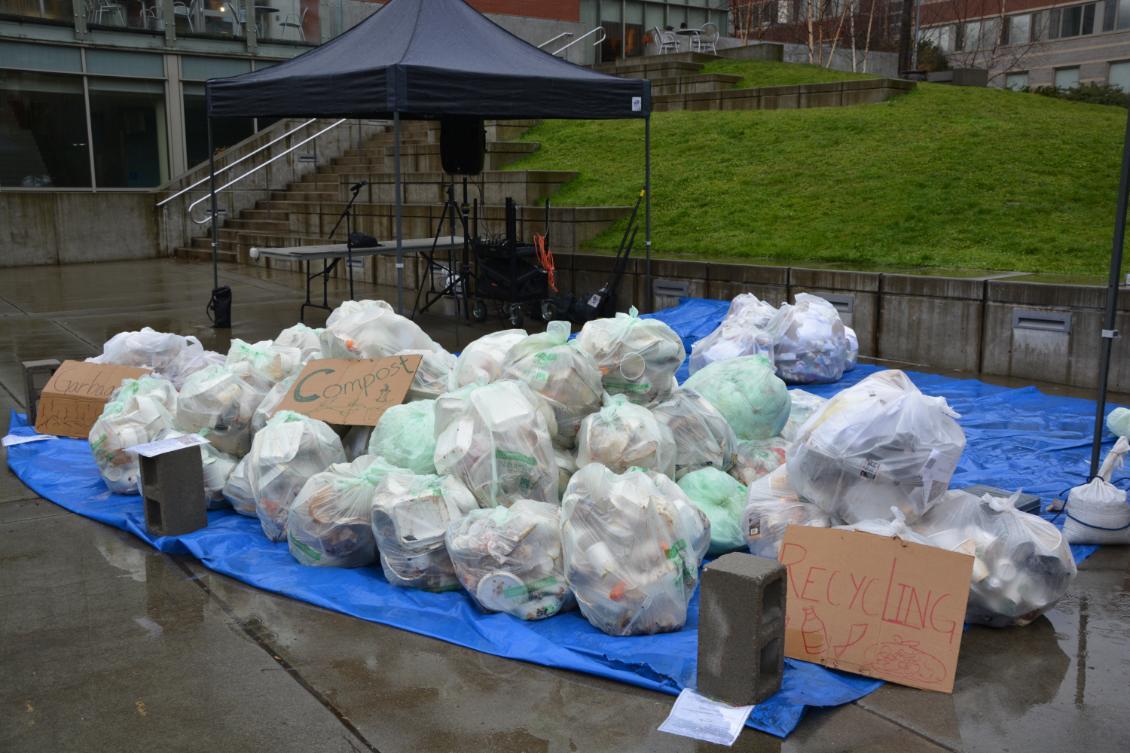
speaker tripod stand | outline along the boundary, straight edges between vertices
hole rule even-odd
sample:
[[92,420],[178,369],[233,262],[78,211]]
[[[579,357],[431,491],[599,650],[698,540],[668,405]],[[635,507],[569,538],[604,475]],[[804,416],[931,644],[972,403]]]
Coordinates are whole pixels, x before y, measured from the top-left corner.
[[[470,316],[468,287],[474,278],[471,262],[471,246],[474,235],[469,219],[468,182],[465,174],[462,179],[462,204],[456,204],[453,181],[446,186],[446,197],[443,211],[438,222],[430,251],[420,252],[426,263],[423,275],[418,283],[412,318],[428,310],[444,298],[453,298],[456,303],[456,315],[468,320]],[[444,235],[443,227],[447,221],[451,243],[448,247],[446,261],[437,260],[439,239]],[[462,232],[462,243],[461,252],[457,252],[456,235],[457,220]],[[445,283],[437,287],[434,272],[441,272]],[[421,297],[425,302],[421,308]]]

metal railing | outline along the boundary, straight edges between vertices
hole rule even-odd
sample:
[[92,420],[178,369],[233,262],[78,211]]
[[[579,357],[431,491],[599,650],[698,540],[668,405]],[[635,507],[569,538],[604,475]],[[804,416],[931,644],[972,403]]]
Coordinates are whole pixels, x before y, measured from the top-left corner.
[[551,44],[559,40],[564,38],[568,38],[573,36],[573,32],[563,32],[543,42],[537,46],[538,49],[542,49]]
[[[259,171],[269,165],[344,123],[348,120],[343,118],[294,144],[283,151],[214,190],[217,195],[221,192]],[[210,212],[204,219],[198,220],[193,217],[192,213],[196,206],[211,198],[212,191],[188,205],[186,212],[193,223],[199,225],[206,224],[213,219]],[[286,137],[315,121],[311,120],[242,158],[225,169],[232,167],[239,162]],[[190,190],[191,186],[161,202],[158,206]],[[193,185],[199,185],[209,180],[210,176]]]
[[599,26],[594,28],[560,48],[551,53],[556,56],[559,55],[578,43],[595,34],[599,34],[599,38],[593,42],[593,46],[597,46],[603,43],[607,39],[607,34],[603,26]]

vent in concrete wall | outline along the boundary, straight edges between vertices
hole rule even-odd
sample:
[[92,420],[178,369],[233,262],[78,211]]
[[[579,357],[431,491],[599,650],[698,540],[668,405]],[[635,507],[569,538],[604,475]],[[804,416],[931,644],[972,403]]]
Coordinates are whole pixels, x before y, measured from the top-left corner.
[[822,293],[813,293],[830,302],[836,309],[845,325],[849,326],[853,326],[854,298],[854,294],[836,293]]
[[1070,334],[1072,313],[1017,309],[1013,309],[1012,325],[1014,330],[1031,330],[1044,332]]
[[677,305],[680,298],[690,295],[690,281],[667,279],[655,279],[653,283],[654,305],[656,310]]

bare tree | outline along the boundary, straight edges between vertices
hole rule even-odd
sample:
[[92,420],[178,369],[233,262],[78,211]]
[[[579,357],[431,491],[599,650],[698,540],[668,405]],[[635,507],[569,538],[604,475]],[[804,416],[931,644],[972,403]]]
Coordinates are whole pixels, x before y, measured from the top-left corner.
[[1027,38],[1017,39],[1011,32],[1010,25],[1012,17],[1025,14],[1009,14],[1007,0],[947,0],[941,3],[932,3],[924,8],[923,24],[926,28],[927,36],[919,31],[918,40],[929,39],[929,29],[953,25],[955,48],[960,43],[961,49],[946,52],[951,62],[964,67],[984,68],[990,72],[990,81],[998,79],[1009,71],[1019,68],[1041,48],[1048,36],[1048,26],[1051,16],[1050,9],[1056,7],[1055,2],[1039,11],[1028,13],[1029,25]]

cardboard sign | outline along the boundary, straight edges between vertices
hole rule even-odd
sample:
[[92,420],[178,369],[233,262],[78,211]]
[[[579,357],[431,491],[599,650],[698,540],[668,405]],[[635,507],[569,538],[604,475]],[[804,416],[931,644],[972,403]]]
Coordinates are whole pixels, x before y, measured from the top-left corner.
[[866,533],[797,526],[787,527],[778,558],[788,571],[785,637],[785,656],[924,689],[952,692],[974,558],[967,555]]
[[144,368],[90,363],[68,360],[61,364],[42,391],[38,407],[35,428],[38,433],[86,439],[93,424],[101,414],[105,404],[124,379],[138,378],[150,372]]
[[275,410],[290,410],[333,424],[355,426],[375,426],[386,409],[402,402],[423,359],[418,354],[365,360],[327,359],[310,361],[295,381],[289,393]]

